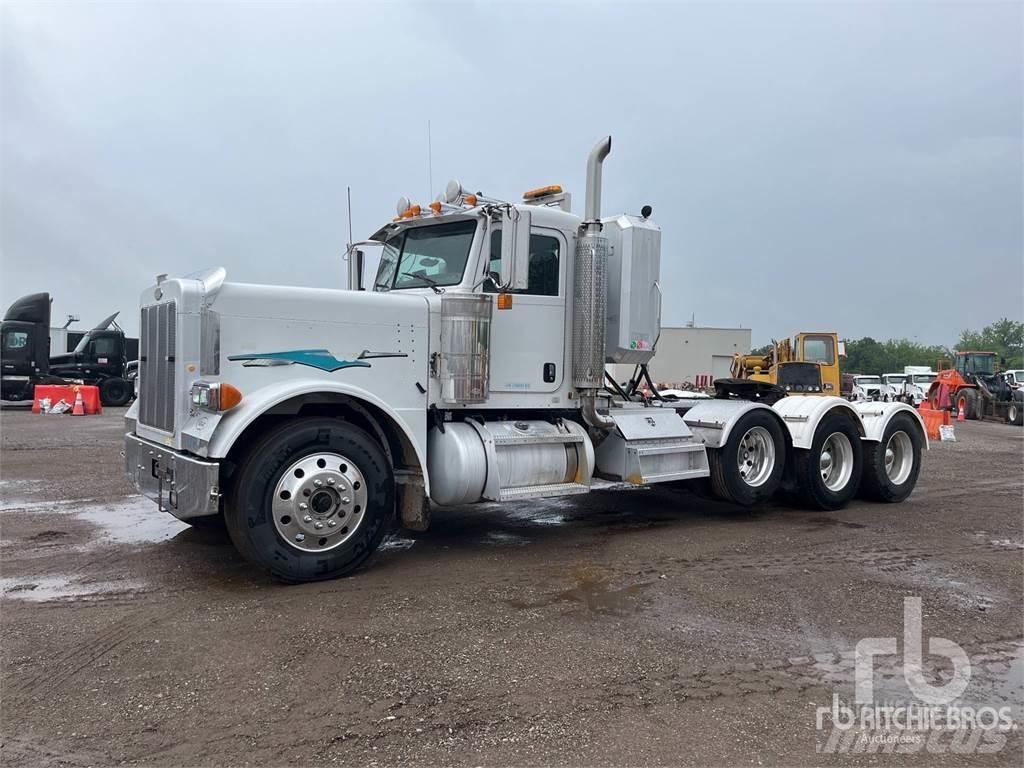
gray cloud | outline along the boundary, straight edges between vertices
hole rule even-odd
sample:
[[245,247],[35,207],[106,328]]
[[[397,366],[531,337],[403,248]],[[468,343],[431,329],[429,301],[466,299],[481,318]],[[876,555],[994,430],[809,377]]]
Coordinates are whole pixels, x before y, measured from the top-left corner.
[[0,185],[3,306],[31,290],[51,290],[56,318],[76,311],[86,324],[118,308],[133,332],[138,295],[158,272],[182,273],[221,263],[235,280],[325,286],[345,284],[339,254],[347,237],[345,186],[352,185],[357,239],[389,219],[399,194],[427,202],[426,121],[433,125],[434,193],[452,176],[496,196],[512,197],[537,184],[562,182],[582,205],[584,159],[592,143],[606,132],[616,139],[605,173],[605,212],[652,206],[662,227],[666,322],[753,326],[755,343],[796,330],[835,327],[845,336],[906,337],[950,343],[961,329],[1023,314],[1021,5],[829,4],[658,5],[410,4],[7,4],[0,9]]

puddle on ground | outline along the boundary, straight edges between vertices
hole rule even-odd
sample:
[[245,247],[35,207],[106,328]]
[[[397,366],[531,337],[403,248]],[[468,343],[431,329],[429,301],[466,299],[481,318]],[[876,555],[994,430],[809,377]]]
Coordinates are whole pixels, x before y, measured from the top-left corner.
[[34,602],[44,602],[65,599],[78,599],[103,596],[108,596],[112,594],[133,592],[143,587],[143,583],[132,580],[120,580],[116,582],[79,582],[65,576],[39,576],[41,577],[0,578],[0,599],[15,599]]
[[[3,506],[0,512],[14,510],[31,514],[66,515],[89,522],[100,529],[99,539],[105,543],[124,544],[156,543],[168,540],[190,527],[166,512],[160,511],[154,502],[140,495],[128,497],[121,501],[109,502],[100,502],[76,500],[53,502],[21,502],[14,506]],[[59,518],[54,518],[50,529],[34,536],[33,540],[40,542],[58,540],[61,535]]]
[[479,539],[479,543],[488,546],[523,546],[530,543],[530,539],[524,536],[502,531],[489,531]]
[[832,526],[837,526],[854,529],[862,529],[866,527],[865,524],[850,522],[827,516],[817,516],[815,517],[807,518],[806,522],[812,523],[821,527]]
[[130,497],[122,502],[117,502],[88,505],[70,512],[76,517],[96,525],[102,529],[101,537],[112,543],[142,544],[165,541],[190,528],[187,524],[178,520],[168,513],[160,511],[155,503],[144,497]]
[[636,583],[619,588],[613,588],[608,578],[591,565],[584,564],[573,568],[569,576],[576,583],[568,589],[551,595],[537,602],[514,600],[505,601],[512,607],[523,610],[547,607],[561,602],[580,604],[588,613],[620,615],[640,611],[639,599],[643,593],[653,582]]

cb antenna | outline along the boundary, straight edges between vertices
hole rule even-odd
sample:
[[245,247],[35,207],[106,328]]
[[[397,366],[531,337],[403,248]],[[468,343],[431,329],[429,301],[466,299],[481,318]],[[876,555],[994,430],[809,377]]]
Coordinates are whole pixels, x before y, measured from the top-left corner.
[[427,122],[428,144],[428,193],[427,198],[428,200],[432,199],[433,192],[432,173],[432,148],[431,125],[429,118]]

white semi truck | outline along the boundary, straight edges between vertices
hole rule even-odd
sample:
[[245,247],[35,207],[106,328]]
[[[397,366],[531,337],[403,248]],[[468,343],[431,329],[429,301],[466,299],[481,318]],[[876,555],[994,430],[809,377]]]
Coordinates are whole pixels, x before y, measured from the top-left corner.
[[[759,400],[763,394],[688,402],[640,395],[638,383],[657,347],[664,295],[659,281],[661,233],[646,205],[639,215],[601,216],[601,167],[612,146],[610,137],[599,142],[588,157],[585,214],[572,214],[569,195],[556,186],[533,190],[516,204],[468,192],[456,182],[425,208],[400,201],[398,216],[363,243],[349,246],[350,290],[228,283],[223,269],[159,281],[142,292],[138,398],[128,413],[125,456],[128,478],[165,511],[190,524],[222,520],[244,556],[286,581],[314,580],[347,574],[367,561],[393,523],[423,531],[433,512],[448,506],[583,494],[591,491],[708,478],[715,494],[740,506],[758,505],[786,485],[816,509],[839,509],[858,493],[889,503],[904,500],[916,485],[926,436],[917,412],[901,403],[850,403],[838,397],[783,397],[770,407]],[[629,388],[606,378],[605,363],[636,363],[639,375]],[[376,275],[364,275],[364,248],[371,244],[383,248]]]

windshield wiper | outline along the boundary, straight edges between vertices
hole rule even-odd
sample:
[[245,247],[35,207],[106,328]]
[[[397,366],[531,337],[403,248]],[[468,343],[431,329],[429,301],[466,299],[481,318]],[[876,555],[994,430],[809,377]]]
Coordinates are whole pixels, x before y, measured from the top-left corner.
[[429,285],[435,293],[439,295],[445,292],[444,288],[439,287],[439,284],[431,278],[421,274],[414,274],[405,272],[400,274],[402,276],[420,280],[421,280]]

